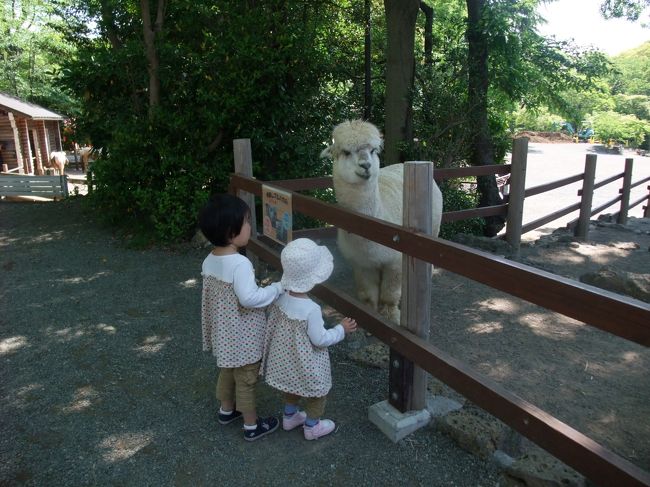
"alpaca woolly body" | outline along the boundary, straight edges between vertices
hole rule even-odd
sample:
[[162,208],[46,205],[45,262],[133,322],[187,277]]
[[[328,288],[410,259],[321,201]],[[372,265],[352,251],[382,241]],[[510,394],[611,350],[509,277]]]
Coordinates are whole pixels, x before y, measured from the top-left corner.
[[49,161],[46,161],[45,166],[53,169],[59,173],[60,175],[64,175],[65,166],[68,162],[67,159],[66,152],[60,151],[54,151],[50,153]]
[[[344,122],[335,127],[332,134],[333,143],[321,153],[322,157],[330,156],[333,160],[333,181],[337,203],[349,209],[396,224],[402,224],[403,196],[403,164],[396,164],[380,169],[378,156],[383,144],[380,132],[373,124],[359,120]],[[399,309],[402,279],[402,253],[349,232],[338,229],[338,245],[342,254],[353,268],[358,298],[378,311],[391,321],[399,323]],[[434,181],[433,188],[433,210],[432,235],[438,236],[442,210],[442,195]]]

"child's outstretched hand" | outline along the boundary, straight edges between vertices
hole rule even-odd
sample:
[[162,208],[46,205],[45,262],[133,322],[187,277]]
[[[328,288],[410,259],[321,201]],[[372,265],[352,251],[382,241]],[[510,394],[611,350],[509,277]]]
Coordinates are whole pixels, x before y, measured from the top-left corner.
[[341,324],[344,328],[345,334],[348,334],[353,332],[357,330],[357,324],[355,320],[347,317],[342,320]]

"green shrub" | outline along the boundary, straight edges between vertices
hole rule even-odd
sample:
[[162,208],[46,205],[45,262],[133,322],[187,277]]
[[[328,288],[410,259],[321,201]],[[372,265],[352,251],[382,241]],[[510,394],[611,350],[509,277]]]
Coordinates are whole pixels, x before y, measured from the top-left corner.
[[[448,180],[439,185],[443,195],[443,208],[445,212],[457,211],[476,208],[478,205],[478,195],[473,184],[472,189],[468,190],[456,184],[454,180]],[[472,218],[466,220],[456,221],[442,224],[439,237],[446,239],[451,239],[455,234],[463,233],[477,235],[483,235],[484,223],[483,219],[479,218]]]

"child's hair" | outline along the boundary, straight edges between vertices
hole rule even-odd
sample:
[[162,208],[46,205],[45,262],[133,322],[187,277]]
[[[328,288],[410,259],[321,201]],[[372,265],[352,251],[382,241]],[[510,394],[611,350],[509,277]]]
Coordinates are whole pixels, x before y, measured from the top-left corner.
[[199,226],[203,234],[213,245],[221,247],[227,246],[230,242],[230,240],[240,233],[245,220],[250,214],[250,209],[246,203],[241,199],[235,196],[228,194],[218,194],[210,197],[207,203],[199,212]]

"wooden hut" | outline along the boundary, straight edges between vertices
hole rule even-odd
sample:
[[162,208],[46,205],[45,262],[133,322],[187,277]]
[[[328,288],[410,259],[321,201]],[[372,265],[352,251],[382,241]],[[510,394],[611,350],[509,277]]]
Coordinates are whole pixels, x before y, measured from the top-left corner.
[[65,117],[34,104],[23,101],[4,93],[0,93],[0,144],[4,145],[1,150],[2,160],[2,172],[8,172],[20,174],[27,174],[44,175],[44,164],[48,161],[50,152],[62,150],[61,132],[59,124]]

